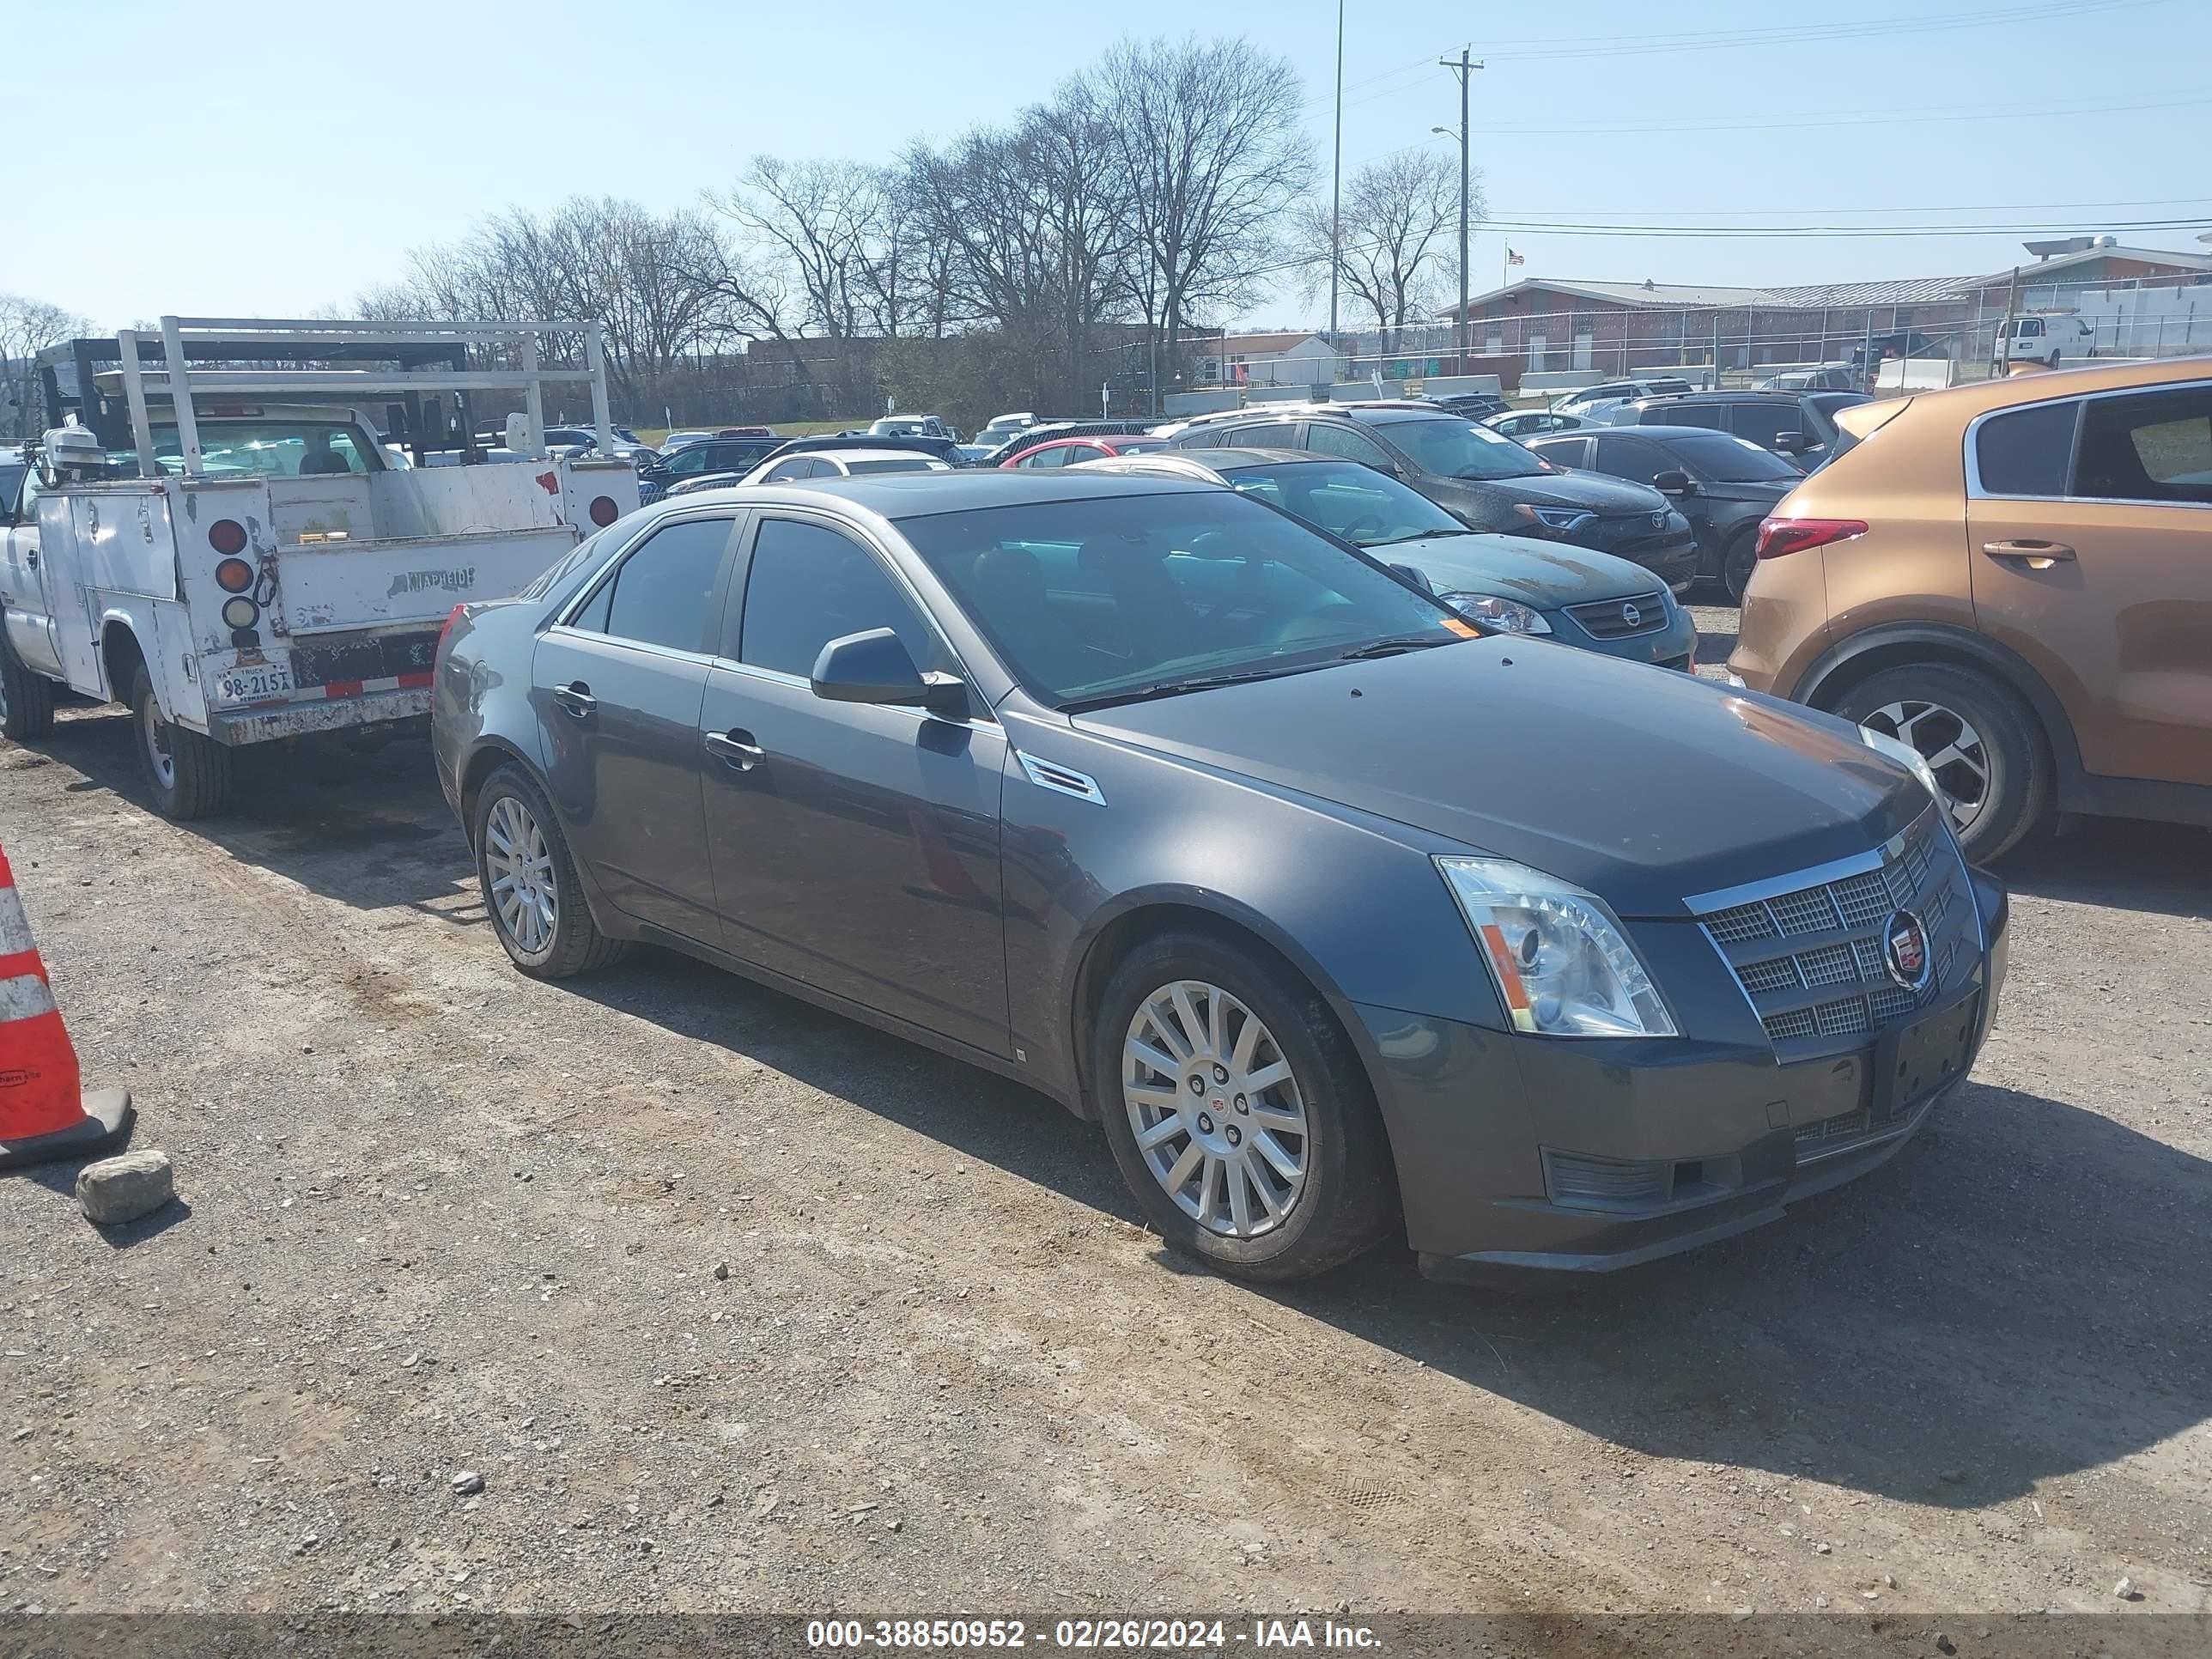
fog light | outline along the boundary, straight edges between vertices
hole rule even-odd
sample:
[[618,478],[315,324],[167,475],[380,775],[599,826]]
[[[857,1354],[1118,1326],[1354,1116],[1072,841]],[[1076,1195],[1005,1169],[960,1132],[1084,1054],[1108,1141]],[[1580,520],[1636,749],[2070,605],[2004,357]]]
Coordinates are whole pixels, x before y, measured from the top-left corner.
[[234,629],[249,629],[255,624],[260,613],[259,608],[252,599],[243,597],[235,597],[225,602],[221,611],[221,617],[226,626]]
[[216,568],[215,578],[219,586],[227,592],[240,594],[246,593],[253,583],[253,568],[246,560],[234,556],[223,558]]

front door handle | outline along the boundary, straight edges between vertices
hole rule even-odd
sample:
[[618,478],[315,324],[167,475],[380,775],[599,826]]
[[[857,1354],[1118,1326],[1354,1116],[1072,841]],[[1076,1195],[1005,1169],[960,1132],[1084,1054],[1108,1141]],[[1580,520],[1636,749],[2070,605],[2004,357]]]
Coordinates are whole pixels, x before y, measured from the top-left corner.
[[26,560],[27,568],[35,570],[39,568],[40,556],[38,549],[33,546],[26,549]]
[[1986,556],[2004,562],[2023,563],[2032,569],[2047,569],[2056,563],[2074,561],[2076,554],[2071,546],[2062,543],[2031,538],[1990,541],[1984,544],[1982,550]]
[[708,732],[704,739],[706,748],[732,769],[747,772],[764,759],[764,750],[753,740],[752,733],[739,728],[733,728],[727,732]]
[[584,682],[578,681],[556,688],[551,694],[555,701],[568,714],[578,720],[586,719],[596,710],[597,702]]

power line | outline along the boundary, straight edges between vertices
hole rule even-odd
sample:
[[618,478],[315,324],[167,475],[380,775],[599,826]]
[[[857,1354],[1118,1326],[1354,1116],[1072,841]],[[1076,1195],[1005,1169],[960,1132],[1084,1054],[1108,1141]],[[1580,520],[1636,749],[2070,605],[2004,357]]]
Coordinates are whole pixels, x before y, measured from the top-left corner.
[[1855,125],[1863,122],[1903,125],[2032,119],[2039,123],[2065,118],[2203,106],[2212,102],[2212,94],[2149,100],[2025,106],[2020,104],[1960,106],[1946,112],[1910,108],[1856,111],[1808,112],[1771,121],[1734,120],[1635,124],[1580,124],[1545,127],[1516,124],[1475,127],[1475,132],[1535,137],[1544,136],[1753,131]]
[[2083,225],[2041,223],[1893,226],[1840,225],[1722,226],[1573,222],[1491,218],[1485,221],[1485,228],[1548,234],[1678,237],[1914,237],[1976,235],[2060,235],[2112,232],[2160,232],[2202,229],[2212,225],[2212,216],[2185,218]]

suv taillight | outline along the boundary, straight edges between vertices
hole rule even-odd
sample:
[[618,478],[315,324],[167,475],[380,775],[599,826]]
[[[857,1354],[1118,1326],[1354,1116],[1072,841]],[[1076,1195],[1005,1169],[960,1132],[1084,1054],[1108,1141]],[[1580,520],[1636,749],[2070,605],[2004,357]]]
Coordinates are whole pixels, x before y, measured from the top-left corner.
[[1866,533],[1869,526],[1865,521],[1837,520],[1768,517],[1760,522],[1754,551],[1759,559],[1770,559],[1850,539]]

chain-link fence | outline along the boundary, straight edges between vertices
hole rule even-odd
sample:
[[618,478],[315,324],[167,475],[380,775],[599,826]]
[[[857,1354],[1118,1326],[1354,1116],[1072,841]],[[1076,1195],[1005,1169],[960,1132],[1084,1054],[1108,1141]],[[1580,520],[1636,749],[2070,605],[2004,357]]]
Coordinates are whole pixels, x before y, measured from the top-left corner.
[[[1702,306],[1592,301],[1567,308],[1529,312],[1498,303],[1474,317],[1462,338],[1450,322],[1336,335],[1338,381],[1420,381],[1462,373],[1497,374],[1510,391],[1526,376],[1582,374],[1603,379],[1670,371],[1703,370],[1698,378],[1741,386],[1794,368],[1836,364],[1867,378],[1869,367],[1893,358],[1948,359],[1950,379],[1968,380],[1991,373],[2007,324],[2032,318],[2045,319],[2064,360],[2173,356],[2212,352],[2212,277],[2148,277],[2127,281],[2036,282],[2024,270],[2015,283],[1838,285],[1835,297],[1852,302],[1820,305],[1762,301]],[[1233,334],[1221,343],[1224,359],[1237,344]],[[1889,300],[1875,297],[1883,289],[1899,290]]]

